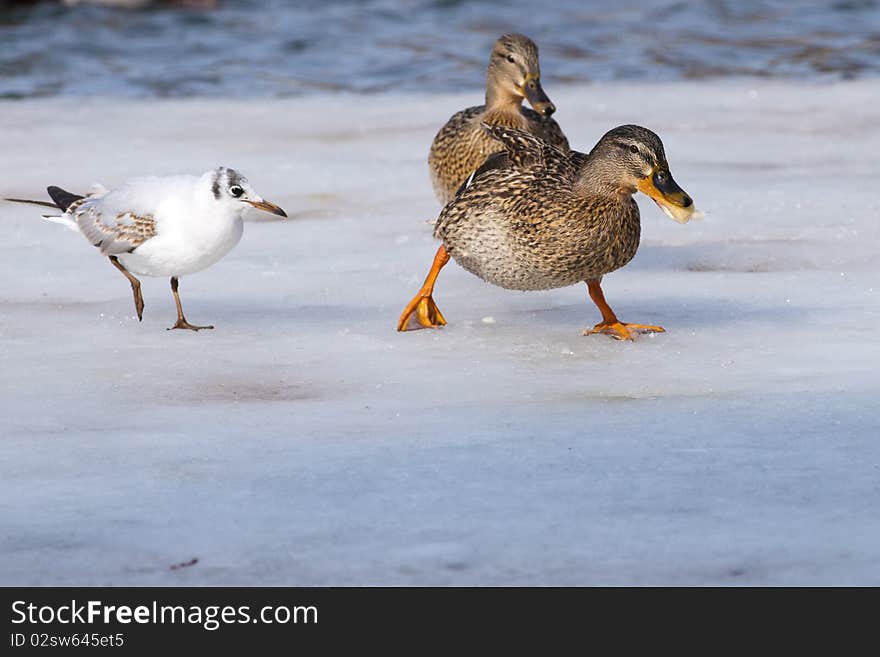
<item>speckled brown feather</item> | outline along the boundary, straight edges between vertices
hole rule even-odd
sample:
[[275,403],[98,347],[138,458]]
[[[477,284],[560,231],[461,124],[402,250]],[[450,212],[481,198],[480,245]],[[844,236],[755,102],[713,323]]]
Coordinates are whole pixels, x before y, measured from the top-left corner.
[[111,217],[104,216],[92,205],[87,204],[89,199],[82,199],[71,204],[67,212],[77,223],[84,235],[105,255],[109,255],[130,252],[157,234],[155,218],[149,214],[137,215],[131,212],[124,212]]
[[496,166],[476,175],[469,186],[442,210],[435,228],[435,237],[442,240],[449,255],[468,271],[491,283],[508,289],[531,290],[558,288],[597,278],[623,266],[633,258],[638,247],[640,234],[639,210],[633,196],[616,194],[604,195],[582,193],[577,185],[580,168],[589,156],[582,153],[570,153],[520,130],[487,125],[485,130],[507,153],[507,158],[496,158]]
[[514,111],[499,111],[487,112],[484,104],[466,109],[455,113],[436,135],[431,147],[428,160],[435,192],[439,200],[444,204],[453,198],[457,189],[472,172],[479,167],[488,156],[503,149],[500,143],[488,135],[481,127],[482,122],[495,126],[516,128],[536,135],[564,151],[569,151],[569,144],[557,122],[551,118],[542,117],[531,109],[520,106]]

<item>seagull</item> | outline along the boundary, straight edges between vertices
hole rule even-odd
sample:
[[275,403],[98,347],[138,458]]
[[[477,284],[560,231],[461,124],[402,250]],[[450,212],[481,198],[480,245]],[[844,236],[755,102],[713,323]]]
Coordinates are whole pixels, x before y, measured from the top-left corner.
[[280,207],[261,198],[240,173],[231,168],[219,167],[200,176],[151,177],[132,180],[111,191],[99,186],[87,195],[74,194],[55,186],[46,188],[54,203],[21,199],[5,199],[14,202],[29,203],[62,210],[62,215],[43,215],[44,219],[61,224],[83,235],[124,275],[131,285],[138,319],[142,320],[144,305],[140,282],[135,275],[169,277],[178,315],[175,325],[167,329],[186,329],[197,331],[214,327],[189,324],[184,316],[178,291],[178,277],[205,269],[225,256],[241,239],[243,231],[243,214],[249,206],[283,217],[288,217]]

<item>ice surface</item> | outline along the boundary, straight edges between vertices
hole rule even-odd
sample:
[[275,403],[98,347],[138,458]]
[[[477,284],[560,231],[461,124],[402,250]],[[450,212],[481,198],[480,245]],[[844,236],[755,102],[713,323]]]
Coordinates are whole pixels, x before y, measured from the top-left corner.
[[[0,584],[259,584],[263,585],[396,584],[880,584],[880,421],[878,417],[880,200],[877,171],[880,82],[813,84],[731,81],[571,88],[554,92],[560,122],[577,148],[588,149],[610,126],[637,121],[662,135],[674,177],[707,214],[705,221],[677,226],[643,196],[643,244],[633,263],[605,278],[606,297],[624,321],[663,324],[669,332],[626,343],[580,333],[600,318],[583,287],[522,294],[490,287],[451,263],[439,277],[435,298],[450,324],[440,331],[394,332],[397,315],[422,282],[436,247],[425,221],[437,215],[425,161],[430,140],[445,117],[478,97],[389,95],[246,101],[169,101],[37,100],[0,103],[0,196],[43,197],[47,183],[75,190],[146,174],[197,173],[220,164],[239,168],[261,194],[289,211],[288,223],[252,214],[241,243],[222,263],[180,282],[189,321],[217,325],[212,333],[165,332],[175,318],[168,280],[144,279],[145,321],[137,323],[127,282],[79,236],[39,219],[40,208],[2,204],[0,216]],[[195,557],[196,566],[171,570]]]

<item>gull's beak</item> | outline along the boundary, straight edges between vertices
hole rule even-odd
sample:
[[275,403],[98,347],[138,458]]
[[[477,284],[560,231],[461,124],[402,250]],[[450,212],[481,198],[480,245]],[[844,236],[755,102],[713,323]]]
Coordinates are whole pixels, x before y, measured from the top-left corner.
[[255,208],[286,218],[288,216],[282,208],[270,202],[261,199],[258,201],[246,200],[245,202],[251,205]]
[[542,116],[549,117],[555,112],[556,108],[544,91],[541,85],[539,76],[528,73],[521,91],[534,110]]
[[654,200],[667,216],[680,223],[687,223],[696,212],[692,199],[675,181],[669,171],[668,165],[664,162],[657,166],[650,175],[640,180],[637,186],[638,190],[644,193]]

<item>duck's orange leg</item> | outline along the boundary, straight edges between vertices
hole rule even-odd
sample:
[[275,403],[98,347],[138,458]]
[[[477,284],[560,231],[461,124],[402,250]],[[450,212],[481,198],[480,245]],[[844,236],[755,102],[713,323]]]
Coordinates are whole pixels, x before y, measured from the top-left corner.
[[590,329],[584,330],[584,335],[599,333],[606,333],[619,340],[633,340],[632,331],[643,332],[665,332],[664,328],[658,326],[624,323],[619,321],[614,312],[606,301],[600,285],[601,279],[587,281],[590,296],[601,312],[604,320]]
[[450,259],[445,247],[441,245],[437,251],[429,273],[423,285],[417,294],[407,305],[400,316],[397,326],[397,331],[405,331],[409,329],[409,321],[414,313],[420,325],[425,328],[436,328],[446,324],[446,320],[437,307],[432,297],[434,283],[442,267],[446,265]]

